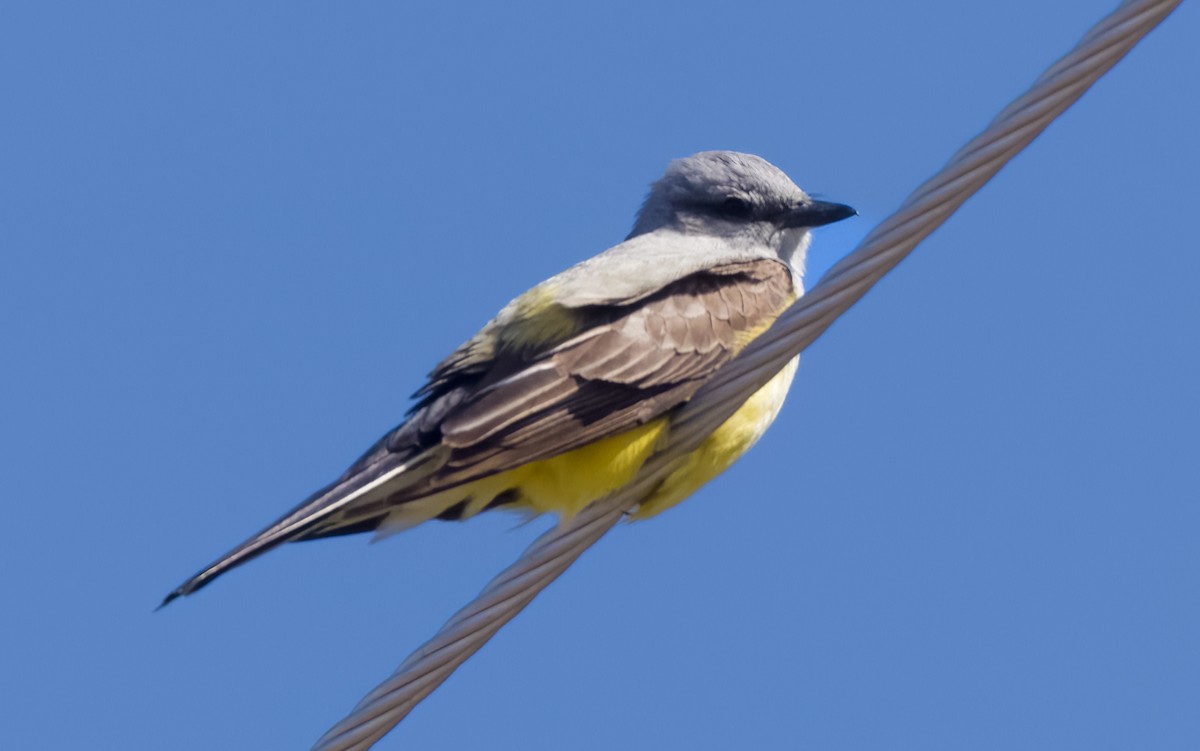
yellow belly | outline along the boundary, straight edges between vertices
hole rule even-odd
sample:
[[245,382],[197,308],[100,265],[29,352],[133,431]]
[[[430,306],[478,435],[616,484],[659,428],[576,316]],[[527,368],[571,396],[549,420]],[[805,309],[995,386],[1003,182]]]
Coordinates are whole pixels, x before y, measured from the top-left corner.
[[660,418],[639,427],[545,460],[530,463],[481,481],[491,486],[482,495],[486,496],[494,486],[493,495],[513,488],[517,493],[516,506],[538,513],[554,512],[565,517],[573,516],[591,503],[627,484],[634,478],[646,460],[656,451],[667,431],[668,418]]
[[651,496],[644,500],[632,515],[635,520],[652,516],[682,501],[731,466],[759,440],[778,415],[794,377],[799,359],[794,357],[776,376],[753,395],[724,423],[719,427],[693,452],[681,458],[676,466]]

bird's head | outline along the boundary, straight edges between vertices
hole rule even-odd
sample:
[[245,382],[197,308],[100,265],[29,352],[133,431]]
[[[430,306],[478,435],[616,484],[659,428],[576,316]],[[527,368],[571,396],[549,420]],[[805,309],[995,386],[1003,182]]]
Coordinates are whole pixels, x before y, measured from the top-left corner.
[[808,243],[808,229],[842,220],[857,213],[849,206],[814,199],[798,187],[784,172],[758,156],[730,151],[706,151],[671,162],[661,178],[652,185],[648,196],[638,215],[631,237],[662,230],[727,238],[734,242],[767,244],[788,261],[798,250],[801,257]]

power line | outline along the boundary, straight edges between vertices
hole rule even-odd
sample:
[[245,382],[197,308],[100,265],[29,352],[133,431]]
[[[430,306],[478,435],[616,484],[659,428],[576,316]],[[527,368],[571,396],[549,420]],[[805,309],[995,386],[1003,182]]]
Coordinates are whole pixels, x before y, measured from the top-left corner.
[[1181,0],[1127,0],[1089,31],[1074,49],[1048,68],[1028,91],[1004,109],[984,131],[955,154],[943,169],[913,192],[896,212],[883,221],[815,286],[696,394],[673,421],[668,445],[648,461],[636,481],[542,535],[471,602],[448,621],[435,636],[410,655],[394,674],[364,697],[351,713],[321,737],[312,751],[362,751],[373,745],[616,523],[665,476],[674,460],[694,449],[795,355],[799,354],[1002,168],[1179,5]]

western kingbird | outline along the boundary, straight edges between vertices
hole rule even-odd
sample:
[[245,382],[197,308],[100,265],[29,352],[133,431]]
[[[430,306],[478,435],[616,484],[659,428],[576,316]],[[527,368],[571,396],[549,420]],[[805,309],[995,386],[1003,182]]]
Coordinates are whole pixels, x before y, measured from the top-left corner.
[[[776,167],[754,155],[714,150],[673,161],[651,189],[626,241],[541,283],[517,298],[431,372],[405,422],[382,438],[333,483],[172,591],[162,604],[198,590],[223,573],[284,542],[370,531],[385,534],[433,519],[458,520],[498,507],[569,516],[632,481],[669,433],[677,409],[802,293],[801,278],[812,228],[854,216],[852,207],[813,199]],[[692,452],[678,459],[668,475],[630,513],[636,518],[649,517],[679,502],[737,461],[762,435],[778,414],[797,367],[795,358]]]

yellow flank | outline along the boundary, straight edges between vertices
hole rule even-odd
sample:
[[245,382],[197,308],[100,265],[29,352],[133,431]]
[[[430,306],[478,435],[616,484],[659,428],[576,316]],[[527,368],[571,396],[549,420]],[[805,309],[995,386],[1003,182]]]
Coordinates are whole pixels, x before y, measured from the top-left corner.
[[632,515],[633,520],[648,518],[682,501],[731,466],[759,440],[778,415],[797,369],[798,358],[794,358],[773,378],[751,397],[725,422],[712,433],[695,451],[681,458],[676,466],[651,496],[644,500]]
[[576,514],[588,505],[630,482],[648,458],[659,448],[667,430],[668,418],[662,417],[638,427],[547,459],[533,462],[416,500],[396,507],[377,531],[376,539],[385,537],[429,520],[465,500],[466,506],[458,518],[465,519],[480,513],[494,498],[507,491],[515,491],[517,498],[504,508],[526,510],[537,514],[553,512],[566,519]]
[[646,424],[548,459],[530,463],[501,474],[508,481],[499,483],[508,488],[516,488],[519,493],[518,506],[540,513],[555,512],[564,517],[572,516],[594,501],[629,483],[650,455],[658,448],[667,428],[668,419],[660,418]]

